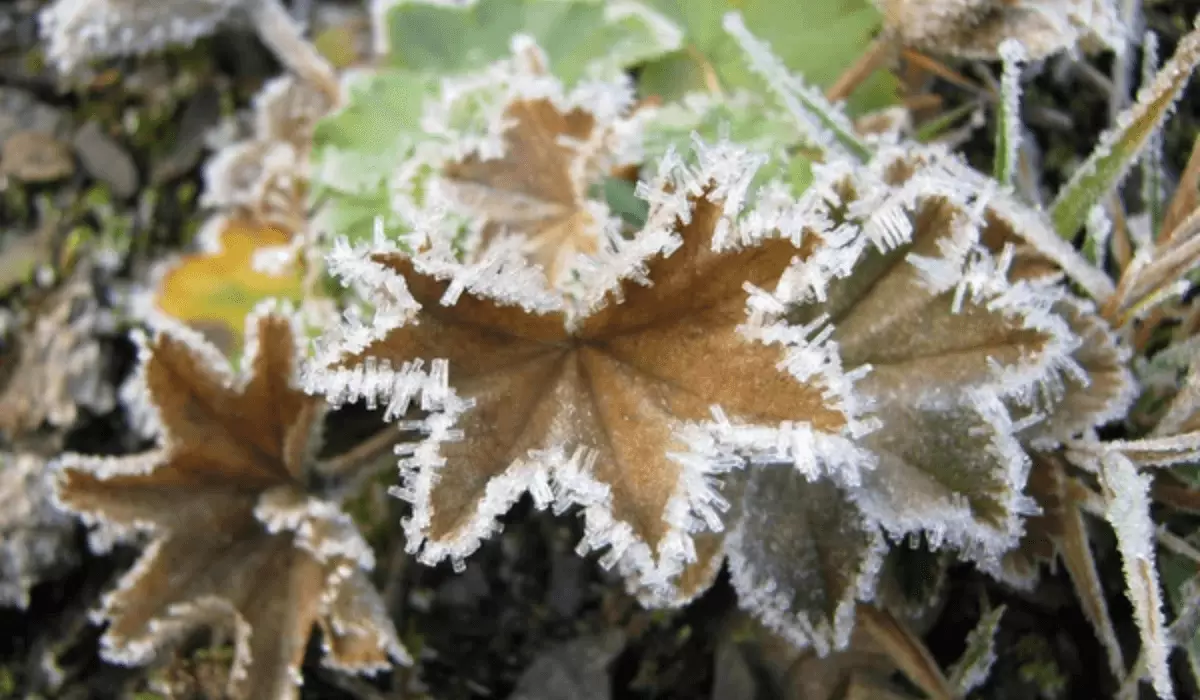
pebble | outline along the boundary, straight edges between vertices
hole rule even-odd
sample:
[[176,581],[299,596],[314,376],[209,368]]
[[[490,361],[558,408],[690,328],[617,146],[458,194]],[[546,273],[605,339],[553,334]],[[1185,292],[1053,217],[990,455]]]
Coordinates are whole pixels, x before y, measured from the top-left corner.
[[65,177],[74,171],[75,165],[68,147],[50,135],[39,131],[23,130],[10,135],[0,147],[0,173],[30,183],[49,182]]
[[131,197],[138,191],[140,182],[136,165],[126,150],[104,132],[97,122],[91,120],[75,133],[73,144],[87,172],[95,178],[109,185],[114,195],[124,198]]

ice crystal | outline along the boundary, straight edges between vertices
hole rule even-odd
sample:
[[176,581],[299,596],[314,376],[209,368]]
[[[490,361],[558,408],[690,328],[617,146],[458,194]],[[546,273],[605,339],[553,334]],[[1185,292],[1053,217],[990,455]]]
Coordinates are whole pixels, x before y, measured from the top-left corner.
[[238,698],[296,697],[300,665],[313,624],[321,627],[328,664],[351,671],[373,671],[408,658],[367,577],[374,556],[349,517],[334,504],[307,493],[308,472],[319,440],[321,405],[294,386],[294,372],[300,360],[290,315],[267,307],[249,317],[244,374],[234,377],[219,352],[186,328],[163,330],[144,345],[138,376],[161,429],[158,447],[150,453],[121,458],[66,456],[56,485],[59,501],[86,520],[124,529],[149,529],[154,538],[135,566],[105,598],[101,614],[110,624],[102,639],[102,652],[111,662],[141,664],[197,625],[233,626],[237,642],[229,692]]
[[73,564],[77,557],[74,546],[75,520],[55,505],[52,494],[51,473],[43,459],[31,453],[0,453],[0,605],[23,607],[28,606],[30,589],[33,585]]
[[996,59],[1000,57],[1002,44],[1007,39],[1016,39],[1023,44],[1031,60],[1038,60],[1060,51],[1073,49],[1078,46],[1124,48],[1127,29],[1122,23],[1115,0],[876,0],[876,4],[885,15],[887,27],[906,45],[931,51],[971,58]]
[[[933,149],[910,163],[897,151],[885,151],[865,166],[838,160],[816,168],[816,181],[799,199],[771,185],[747,208],[747,188],[763,159],[731,144],[698,145],[691,160],[667,153],[653,178],[638,187],[651,209],[644,230],[630,238],[615,238],[576,265],[579,292],[566,296],[545,286],[513,246],[495,245],[476,263],[459,264],[437,230],[425,232],[426,248],[407,254],[379,238],[373,246],[338,246],[329,267],[349,282],[373,290],[374,319],[351,319],[327,340],[307,384],[335,401],[382,401],[398,416],[425,395],[454,397],[425,403],[431,417],[411,423],[430,437],[402,455],[400,496],[414,504],[404,529],[425,562],[460,561],[499,527],[495,519],[528,490],[539,505],[582,506],[586,532],[581,551],[608,546],[601,563],[618,566],[649,603],[684,601],[707,586],[726,553],[743,604],[792,641],[825,652],[847,644],[857,600],[872,598],[886,533],[899,538],[918,531],[991,569],[1016,541],[1030,504],[1020,493],[1029,466],[1004,401],[1054,393],[1065,377],[1083,374],[1071,357],[1079,342],[1055,307],[1064,294],[1049,281],[1006,278],[1011,251],[995,257],[984,244],[989,191],[959,177],[959,161]],[[427,380],[421,361],[437,363]]]

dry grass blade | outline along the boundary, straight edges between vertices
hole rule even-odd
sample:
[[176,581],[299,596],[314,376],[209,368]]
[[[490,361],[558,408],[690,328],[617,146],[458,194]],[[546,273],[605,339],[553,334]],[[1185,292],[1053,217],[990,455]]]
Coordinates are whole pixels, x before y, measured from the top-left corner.
[[1161,235],[1171,238],[1185,218],[1200,208],[1200,136],[1193,143],[1189,157],[1174,194],[1168,204],[1161,223]]
[[1113,295],[1104,304],[1103,315],[1120,328],[1171,298],[1181,295],[1188,287],[1187,275],[1200,266],[1200,209],[1194,211],[1167,236],[1161,239],[1153,248],[1140,251],[1123,274]]
[[934,700],[953,700],[957,697],[952,685],[945,676],[927,648],[913,632],[888,612],[869,605],[860,605],[857,614],[859,622],[872,640],[882,648],[906,677],[925,692],[928,697]]

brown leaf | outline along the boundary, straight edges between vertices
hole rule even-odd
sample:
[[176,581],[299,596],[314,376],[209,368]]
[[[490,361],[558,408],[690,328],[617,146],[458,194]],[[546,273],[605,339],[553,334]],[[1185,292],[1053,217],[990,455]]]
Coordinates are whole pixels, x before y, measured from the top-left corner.
[[407,660],[375,591],[366,582],[361,568],[372,566],[373,558],[349,518],[334,505],[306,495],[306,482],[321,414],[319,402],[300,391],[295,382],[298,360],[296,328],[287,314],[262,309],[248,319],[249,344],[244,376],[232,377],[218,351],[184,328],[162,331],[144,346],[140,378],[160,424],[160,447],[152,453],[122,458],[68,458],[57,485],[60,502],[91,520],[123,528],[147,528],[155,534],[150,547],[104,602],[103,614],[111,622],[102,640],[106,657],[125,663],[142,663],[197,625],[233,626],[238,639],[228,693],[239,698],[296,697],[299,668],[313,624],[321,624],[334,662],[350,670],[377,670],[393,660]]
[[[408,530],[411,541],[422,542],[425,561],[470,554],[495,518],[532,478],[559,478],[559,497],[588,506],[591,547],[616,541],[615,560],[630,546],[642,574],[677,570],[698,559],[674,503],[687,496],[691,477],[673,452],[687,450],[675,434],[682,423],[708,420],[715,404],[735,420],[776,425],[783,421],[808,421],[816,430],[838,435],[848,419],[824,399],[821,385],[800,382],[780,367],[782,348],[753,341],[738,330],[747,320],[745,283],[768,286],[800,252],[787,240],[767,240],[741,248],[717,248],[713,238],[726,206],[716,195],[699,187],[695,196],[679,200],[686,210],[656,218],[670,242],[644,257],[647,285],[626,274],[594,306],[571,313],[535,312],[468,289],[450,298],[451,278],[424,271],[434,267],[421,256],[373,253],[368,259],[400,276],[420,308],[413,320],[332,364],[333,372],[351,369],[374,357],[396,367],[413,358],[448,359],[455,391],[475,404],[458,423],[464,439],[442,443],[443,468],[422,467],[407,477],[417,508]],[[690,593],[715,572],[720,547],[714,541],[688,583]],[[567,458],[579,447],[586,456],[586,469],[566,479]]]
[[450,195],[467,210],[484,216],[483,244],[502,234],[521,234],[528,240],[527,249],[532,260],[544,269],[549,280],[558,281],[577,255],[596,252],[600,239],[602,222],[596,221],[588,208],[588,187],[602,175],[588,162],[593,156],[587,144],[600,136],[595,116],[579,107],[562,112],[548,99],[520,99],[509,104],[503,114],[513,124],[503,132],[504,156],[487,160],[474,153],[443,168],[442,177]]
[[858,616],[870,638],[883,649],[900,670],[930,698],[949,700],[956,696],[949,682],[924,644],[901,622],[887,612],[868,605],[860,606]]

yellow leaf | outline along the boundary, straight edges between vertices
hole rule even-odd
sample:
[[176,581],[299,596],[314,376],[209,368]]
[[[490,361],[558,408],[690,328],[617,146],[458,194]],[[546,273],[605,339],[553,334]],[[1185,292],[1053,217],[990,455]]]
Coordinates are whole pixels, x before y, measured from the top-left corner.
[[299,300],[302,290],[302,270],[297,266],[288,269],[278,276],[254,270],[253,259],[256,250],[287,244],[292,235],[278,228],[244,220],[230,219],[219,234],[220,249],[217,253],[203,252],[185,256],[164,275],[156,292],[155,304],[159,310],[186,323],[201,332],[228,355],[238,352],[242,345],[245,318],[258,302],[268,298]]

